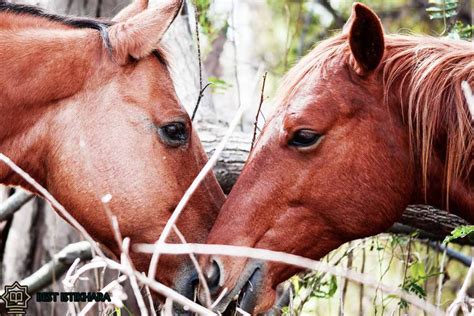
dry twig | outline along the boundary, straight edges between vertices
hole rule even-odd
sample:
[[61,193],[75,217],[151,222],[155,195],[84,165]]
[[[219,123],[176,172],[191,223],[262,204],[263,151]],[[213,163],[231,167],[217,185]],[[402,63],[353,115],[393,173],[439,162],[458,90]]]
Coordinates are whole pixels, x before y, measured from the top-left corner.
[[12,169],[16,173],[20,176],[28,183],[38,191],[60,214],[64,218],[75,228],[78,230],[91,245],[93,250],[102,257],[106,257],[102,251],[98,246],[94,240],[80,223],[73,217],[69,213],[50,193],[27,173],[17,165],[9,158],[2,153],[0,153],[0,161],[2,161]]
[[263,249],[259,249],[246,247],[211,244],[213,245],[199,244],[171,244],[162,243],[158,244],[138,244],[133,247],[138,251],[145,253],[152,253],[156,252],[176,255],[193,253],[197,254],[214,255],[221,255],[239,257],[243,257],[276,262],[296,266],[307,269],[316,270],[337,276],[346,278],[355,282],[364,284],[374,288],[378,288],[383,292],[395,295],[403,299],[417,307],[428,312],[433,315],[445,315],[442,311],[430,303],[421,299],[416,296],[376,281],[372,278],[352,270],[342,268],[318,261],[291,254]]
[[[63,274],[78,260],[90,260],[92,256],[90,244],[86,241],[80,242],[68,245],[53,257],[51,261],[46,264],[34,273],[18,283],[28,286],[29,294],[33,294],[50,285],[54,280],[59,278]],[[0,296],[4,293],[3,292],[0,292]]]
[[[156,243],[157,245],[162,244],[165,242],[177,220],[193,194],[207,175],[215,165],[220,155],[224,149],[237,125],[238,125],[243,114],[246,110],[248,106],[240,107],[229,127],[226,133],[215,150],[213,154],[189,187],[182,198],[165,226],[161,235]],[[148,278],[154,278],[156,274],[159,257],[158,246],[151,259],[148,274]]]
[[252,151],[255,143],[258,126],[258,120],[261,112],[261,108],[264,101],[264,92],[267,74],[267,72],[266,71],[263,77],[263,81],[261,91],[260,101],[257,112],[254,125],[254,130],[251,144],[251,148],[250,151]]

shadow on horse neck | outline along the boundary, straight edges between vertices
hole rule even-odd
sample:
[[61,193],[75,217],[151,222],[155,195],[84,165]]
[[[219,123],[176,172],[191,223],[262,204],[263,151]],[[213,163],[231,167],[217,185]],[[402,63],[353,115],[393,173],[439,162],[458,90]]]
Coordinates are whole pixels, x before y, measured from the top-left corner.
[[[107,206],[117,218],[122,237],[131,237],[131,242],[153,242],[157,240],[170,215],[186,190],[207,160],[205,152],[186,112],[177,98],[166,61],[166,56],[159,43],[181,6],[181,1],[167,1],[152,9],[141,6],[143,0],[133,3],[118,15],[113,22],[103,22],[87,19],[69,18],[48,14],[36,8],[11,4],[1,1],[0,6],[0,127],[0,151],[19,165],[50,191],[95,239],[119,256],[120,248],[115,240],[111,222],[101,201],[102,197],[110,194],[111,200]],[[178,222],[177,226],[189,241],[203,242],[225,198],[214,176],[210,173],[194,195]],[[168,285],[180,288],[180,274],[194,269],[186,258],[164,257],[160,262],[158,279]],[[6,166],[0,164],[0,180],[2,184],[26,186],[23,180]],[[132,253],[132,259],[138,270],[146,271],[150,257]],[[177,241],[177,236],[171,235],[168,241]]]

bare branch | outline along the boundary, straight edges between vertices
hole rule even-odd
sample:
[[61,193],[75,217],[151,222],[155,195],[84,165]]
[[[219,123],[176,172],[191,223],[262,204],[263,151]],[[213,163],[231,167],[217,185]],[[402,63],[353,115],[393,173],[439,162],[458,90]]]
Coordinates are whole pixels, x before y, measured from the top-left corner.
[[4,202],[0,206],[0,221],[4,221],[8,219],[17,211],[35,196],[31,193],[29,193],[22,190],[18,190]]
[[81,233],[86,240],[88,240],[91,245],[96,253],[105,258],[105,255],[94,240],[81,224],[53,197],[50,193],[27,173],[17,165],[9,158],[2,153],[0,153],[0,161],[2,161],[16,173],[24,179],[28,183],[36,189],[58,212],[62,216],[75,228]]
[[462,286],[458,293],[456,298],[453,302],[448,308],[447,313],[450,316],[454,316],[458,314],[459,309],[468,304],[467,301],[468,297],[466,293],[469,286],[473,281],[474,279],[474,262],[473,260],[469,269]]
[[446,255],[468,267],[470,267],[473,261],[473,258],[468,256],[445,245],[438,242],[429,241],[428,244],[431,247],[441,252],[446,252]]
[[264,101],[264,92],[267,74],[267,72],[266,71],[263,77],[263,81],[261,91],[260,101],[257,112],[254,125],[254,130],[251,145],[250,152],[253,149],[256,138],[257,131],[258,127],[258,120],[261,112],[261,108]]
[[193,110],[191,118],[191,121],[194,121],[195,116],[199,108],[199,106],[201,102],[202,98],[204,95],[205,90],[211,85],[213,84],[211,83],[207,83],[200,91],[197,101],[197,102]]
[[322,5],[333,17],[334,19],[334,23],[336,28],[342,28],[343,24],[344,26],[345,21],[344,17],[343,17],[333,8],[328,0],[318,0],[318,3]]
[[188,253],[211,255],[220,255],[236,257],[243,257],[275,262],[296,266],[306,269],[315,270],[346,278],[357,283],[363,283],[373,288],[377,288],[386,293],[395,295],[403,299],[417,307],[428,312],[433,315],[445,315],[442,311],[430,303],[421,299],[416,296],[403,291],[397,288],[393,288],[385,284],[378,282],[369,276],[352,270],[339,267],[323,262],[291,254],[275,251],[247,247],[223,245],[211,244],[213,245],[199,244],[171,244],[162,243],[158,244],[135,244],[134,250],[144,253],[152,253],[156,252],[170,254],[190,254]]
[[[90,260],[92,256],[91,248],[89,242],[85,241],[75,243],[67,246],[54,256],[51,261],[46,264],[30,276],[19,282],[20,284],[28,286],[29,294],[33,294],[50,285],[64,274],[75,261],[78,257],[81,260]],[[3,295],[3,290],[0,294]]]

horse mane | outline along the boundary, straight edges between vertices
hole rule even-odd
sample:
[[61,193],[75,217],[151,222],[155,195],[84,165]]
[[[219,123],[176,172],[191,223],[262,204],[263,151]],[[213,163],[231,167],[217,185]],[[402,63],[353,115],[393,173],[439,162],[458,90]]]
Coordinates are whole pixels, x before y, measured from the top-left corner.
[[[37,17],[52,22],[57,22],[63,25],[69,26],[73,28],[84,29],[93,29],[99,31],[105,47],[110,54],[113,49],[109,38],[108,29],[115,23],[112,21],[100,19],[68,16],[50,13],[38,7],[28,5],[11,3],[4,0],[0,0],[0,13],[4,12],[19,15],[27,15]],[[163,65],[168,66],[168,61],[166,57],[166,51],[162,48],[158,48],[152,53]]]
[[383,65],[383,76],[386,99],[389,91],[399,94],[403,109],[407,109],[407,120],[412,147],[417,162],[421,168],[423,189],[427,187],[428,167],[435,151],[435,146],[447,149],[443,152],[437,152],[444,161],[444,181],[446,196],[446,201],[453,182],[457,180],[468,181],[473,168],[472,154],[473,148],[473,131],[470,114],[466,98],[463,93],[461,84],[464,80],[472,87],[474,83],[474,51],[470,42],[445,38],[436,38],[432,37],[393,35],[388,38],[386,46],[388,52]]
[[[470,42],[425,36],[385,35],[386,52],[379,70],[381,74],[384,91],[384,103],[388,105],[389,95],[396,95],[407,115],[404,119],[408,127],[414,161],[421,170],[422,178],[422,186],[426,192],[428,168],[437,146],[447,150],[435,152],[444,160],[444,182],[446,201],[451,187],[456,180],[469,181],[473,167],[472,155],[473,151],[473,129],[466,99],[462,91],[461,84],[465,80],[472,87],[474,83],[474,51]],[[332,65],[343,62],[346,64],[350,63],[350,49],[348,43],[347,34],[343,33],[323,41],[313,49],[285,76],[277,97],[277,104],[287,104],[298,88],[303,78],[309,75],[327,76]]]

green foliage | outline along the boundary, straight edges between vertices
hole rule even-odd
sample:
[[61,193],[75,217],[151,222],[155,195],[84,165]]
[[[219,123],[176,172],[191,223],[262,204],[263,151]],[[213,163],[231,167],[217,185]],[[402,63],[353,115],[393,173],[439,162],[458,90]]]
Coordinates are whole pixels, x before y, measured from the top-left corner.
[[454,39],[464,39],[468,40],[472,39],[473,31],[473,25],[465,24],[460,21],[456,21],[448,24],[448,20],[458,15],[459,0],[428,0],[431,6],[426,9],[426,11],[431,19],[436,20],[443,20],[444,25],[444,29],[443,33],[447,33],[447,36]]
[[[116,307],[107,314],[107,315],[114,316],[122,316],[129,315],[127,316],[132,316],[134,315],[125,305],[121,308],[117,307]],[[123,313],[122,309],[127,313]]]
[[337,280],[335,276],[331,276],[328,280],[322,282],[318,282],[316,287],[313,287],[312,292],[311,291],[312,296],[320,298],[329,298],[333,297],[336,292],[338,287],[337,284]]
[[448,33],[448,37],[455,39],[463,39],[468,40],[472,39],[474,28],[472,25],[462,23],[461,21],[456,21],[456,22],[451,29],[452,30]]
[[198,14],[199,23],[201,27],[201,31],[205,34],[211,34],[214,32],[213,25],[210,18],[208,14],[210,6],[211,6],[211,0],[195,0],[195,6],[197,10]]
[[453,17],[457,15],[458,0],[430,0],[428,2],[432,5],[425,10],[429,15],[430,19],[447,19]]
[[448,236],[444,239],[443,243],[446,244],[454,240],[471,236],[474,237],[474,225],[463,225],[465,226],[460,226],[455,229],[450,233],[452,234]]
[[233,87],[232,86],[232,85],[223,80],[219,78],[214,77],[210,77],[209,76],[208,81],[213,84],[210,86],[212,93],[222,93],[229,88]]

